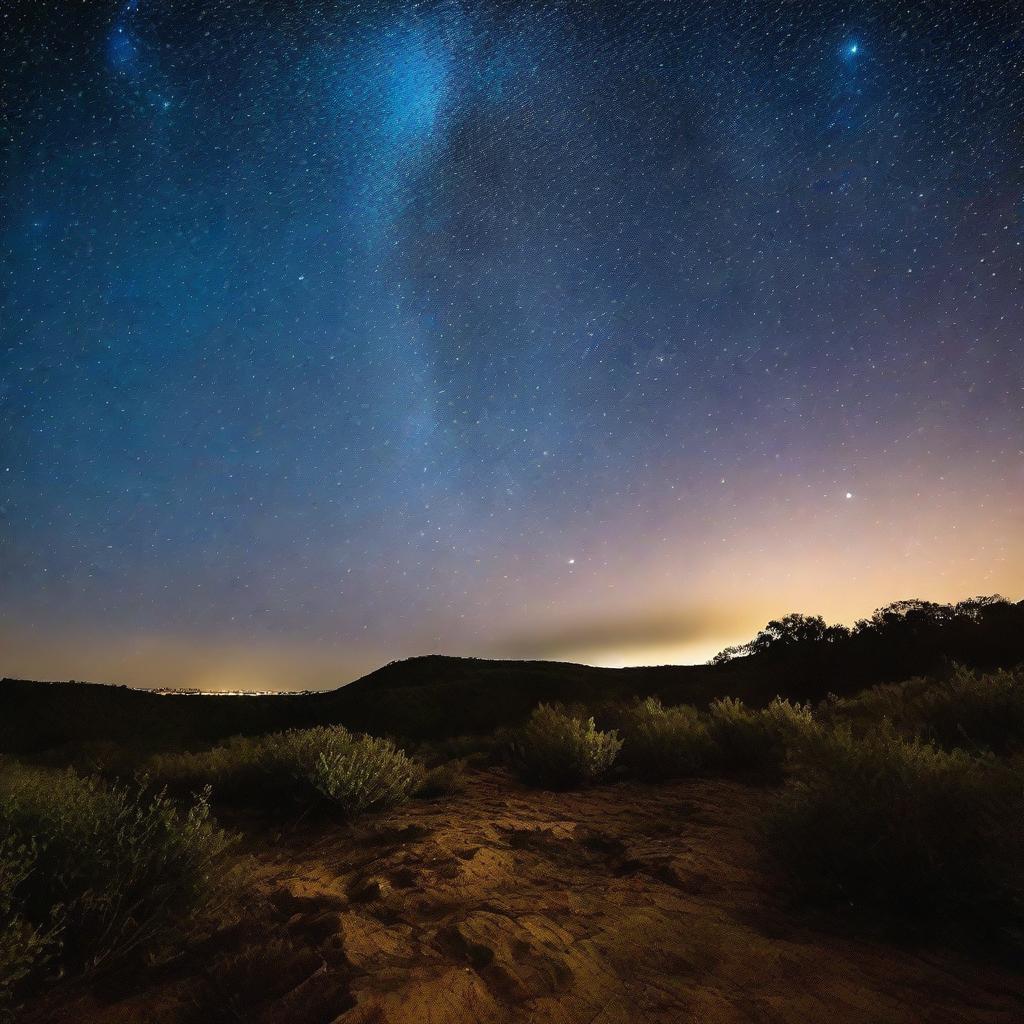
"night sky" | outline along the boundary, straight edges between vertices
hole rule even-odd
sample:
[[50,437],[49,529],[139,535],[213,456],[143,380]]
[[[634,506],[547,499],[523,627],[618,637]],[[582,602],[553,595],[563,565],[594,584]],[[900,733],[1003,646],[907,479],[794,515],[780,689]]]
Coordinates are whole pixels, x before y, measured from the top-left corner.
[[788,610],[849,622],[896,598],[1024,597],[1024,8],[1020,3],[572,2],[279,3],[249,0],[5,1],[0,16],[3,85],[0,262],[0,674],[218,688],[333,686],[391,659],[424,653],[563,658],[602,664],[699,661]]

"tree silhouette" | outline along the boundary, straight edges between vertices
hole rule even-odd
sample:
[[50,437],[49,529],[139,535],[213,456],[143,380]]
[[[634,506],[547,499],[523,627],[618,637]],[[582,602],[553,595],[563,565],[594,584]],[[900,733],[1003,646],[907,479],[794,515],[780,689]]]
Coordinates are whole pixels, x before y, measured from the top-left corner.
[[859,686],[938,671],[956,661],[981,668],[1009,667],[1020,662],[1024,651],[1024,601],[1014,603],[999,595],[973,597],[950,605],[913,598],[892,602],[849,628],[839,625],[827,625],[822,617],[793,613],[771,621],[749,642],[723,650],[711,660],[715,665],[742,663],[745,670],[776,673],[786,680],[789,696],[821,688],[823,681],[837,692],[854,690]]

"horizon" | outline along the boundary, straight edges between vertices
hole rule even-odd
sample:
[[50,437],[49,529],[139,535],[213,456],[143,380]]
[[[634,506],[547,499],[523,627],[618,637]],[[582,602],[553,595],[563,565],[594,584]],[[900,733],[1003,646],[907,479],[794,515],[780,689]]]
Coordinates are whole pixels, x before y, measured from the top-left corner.
[[1024,594],[1024,173],[1019,134],[1024,97],[1012,8],[930,10],[881,4],[760,5],[446,2],[302,8],[272,2],[247,19],[236,5],[98,0],[54,17],[46,5],[15,3],[2,46],[8,80],[0,227],[0,672],[204,689],[324,689],[420,651],[604,665],[698,663],[792,610],[847,624],[902,595],[949,602],[970,594]]
[[[699,667],[708,665],[713,657],[727,648],[750,641],[758,630],[752,630],[747,636],[735,638],[734,643],[710,646],[701,660],[634,660],[613,655],[593,660],[581,660],[570,657],[515,657],[496,654],[471,654],[436,651],[413,653],[373,665],[346,680],[330,680],[319,685],[282,687],[264,687],[256,685],[251,676],[238,676],[219,685],[210,685],[211,676],[208,667],[194,682],[182,682],[173,677],[171,682],[143,684],[126,675],[120,678],[86,679],[70,676],[63,678],[49,678],[7,672],[0,665],[0,677],[43,683],[80,683],[86,685],[122,686],[144,692],[164,691],[178,693],[190,692],[199,695],[281,695],[328,692],[344,687],[393,664],[424,658],[436,657],[457,660],[477,660],[511,662],[537,661],[586,667],[616,669],[627,668]],[[946,602],[931,602],[927,599],[919,599],[927,603],[954,605],[959,602],[979,597],[999,598],[1012,604],[1024,601],[1024,597],[1018,598],[1000,594],[966,596]],[[830,621],[826,624],[851,628],[877,610],[910,599],[902,598],[877,606],[863,615],[845,622]],[[663,652],[686,650],[669,642],[654,649]],[[147,652],[144,671],[151,672],[151,654]],[[785,612],[771,617],[780,618]]]

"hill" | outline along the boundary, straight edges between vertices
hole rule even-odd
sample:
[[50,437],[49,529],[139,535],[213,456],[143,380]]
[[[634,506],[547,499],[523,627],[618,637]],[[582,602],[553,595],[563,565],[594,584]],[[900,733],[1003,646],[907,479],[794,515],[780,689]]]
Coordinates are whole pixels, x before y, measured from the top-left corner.
[[1014,603],[994,595],[946,605],[911,600],[895,602],[852,627],[828,626],[818,617],[795,614],[771,622],[745,646],[726,651],[711,665],[608,669],[560,662],[490,660],[432,655],[393,662],[347,685],[327,692],[272,696],[232,696],[160,695],[122,686],[74,683],[41,683],[11,679],[0,680],[0,752],[26,755],[108,744],[142,752],[200,747],[233,734],[255,734],[291,727],[341,723],[353,729],[417,740],[486,732],[521,721],[540,700],[593,706],[655,694],[667,703],[706,704],[717,696],[732,695],[760,707],[777,694],[801,701],[819,701],[830,693],[849,694],[868,686],[941,671],[954,661],[984,670],[1024,663],[1024,601]]
[[353,729],[420,739],[490,731],[523,718],[538,701],[589,702],[629,698],[635,694],[661,692],[699,703],[715,696],[722,667],[688,666],[642,669],[604,669],[566,663],[499,661],[431,655],[392,663],[347,685],[324,693],[283,694],[275,696],[202,696],[186,694],[158,694],[122,686],[75,682],[39,682],[6,678],[0,681],[0,752],[25,755],[95,744],[111,744],[146,751],[201,746],[233,734],[253,734],[292,727],[340,723]]

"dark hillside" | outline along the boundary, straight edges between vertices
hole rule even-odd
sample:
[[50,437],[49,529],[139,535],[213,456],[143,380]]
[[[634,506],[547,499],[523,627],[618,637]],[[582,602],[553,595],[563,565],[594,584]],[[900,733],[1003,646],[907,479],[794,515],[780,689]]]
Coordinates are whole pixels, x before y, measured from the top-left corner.
[[672,666],[648,668],[606,669],[568,663],[500,661],[429,656],[391,664],[341,689],[309,697],[310,705],[318,707],[318,719],[342,721],[354,728],[373,732],[375,728],[420,738],[493,731],[498,726],[518,723],[539,701],[592,704],[650,694],[678,695],[678,699],[702,704],[719,694],[725,666]]
[[827,626],[819,617],[792,615],[769,623],[750,643],[724,653],[711,665],[606,669],[566,663],[505,661],[430,655],[392,663],[346,686],[322,693],[270,696],[160,695],[121,687],[68,683],[37,683],[8,679],[0,681],[0,753],[35,754],[64,747],[113,744],[143,752],[204,746],[232,734],[251,734],[318,724],[341,723],[353,729],[415,740],[485,732],[521,721],[540,700],[593,705],[656,694],[665,702],[703,705],[723,694],[738,697],[753,705],[764,705],[777,694],[799,701],[819,701],[830,693],[846,695],[872,685],[941,672],[955,662],[984,670],[1024,663],[1024,604],[990,596],[944,606],[920,601],[898,601],[851,628]]
[[141,752],[200,747],[234,734],[251,734],[318,724],[341,723],[353,729],[419,739],[489,731],[524,718],[538,701],[590,702],[621,699],[654,692],[680,694],[679,699],[703,703],[718,693],[716,679],[726,673],[725,667],[695,666],[615,670],[552,662],[520,662],[428,656],[392,663],[348,685],[325,693],[270,696],[235,696],[161,695],[122,686],[60,682],[46,683],[9,679],[0,680],[0,753],[31,754],[91,744],[113,744]]
[[73,682],[35,682],[4,678],[0,683],[0,753],[32,754],[64,747],[111,744],[141,751],[182,748],[210,743],[232,733],[269,731],[290,724],[295,711],[290,696],[252,697],[213,697],[174,695],[164,696],[127,687]]

